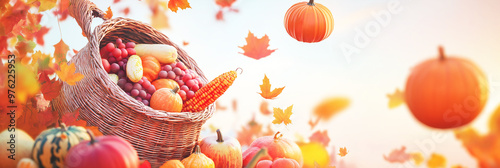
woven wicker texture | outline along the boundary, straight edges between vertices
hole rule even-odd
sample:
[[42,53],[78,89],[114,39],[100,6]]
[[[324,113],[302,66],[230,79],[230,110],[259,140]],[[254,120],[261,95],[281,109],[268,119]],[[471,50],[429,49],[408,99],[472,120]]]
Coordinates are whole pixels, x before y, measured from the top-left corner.
[[[114,42],[118,37],[128,42],[151,44],[166,44],[174,46],[178,51],[178,61],[185,63],[187,67],[196,71],[204,82],[208,81],[193,59],[188,56],[186,52],[170,41],[169,38],[152,27],[141,22],[125,18],[104,19],[104,23],[96,27],[92,33],[91,28],[91,22],[94,17],[104,17],[104,12],[96,7],[93,3],[87,0],[70,0],[69,14],[74,17],[82,29],[87,38],[89,43],[69,61],[76,64],[76,71],[86,76],[75,85],[71,86],[65,83],[62,88],[60,96],[52,101],[53,108],[61,114],[69,113],[79,109],[81,119],[85,120],[89,125],[97,126],[103,134],[119,136],[129,141],[136,149],[141,159],[148,160],[153,167],[158,167],[168,159],[181,159],[189,156],[198,140],[201,127],[212,115],[215,109],[215,104],[210,105],[205,111],[196,113],[186,112],[175,113],[156,110],[144,105],[128,95],[108,77],[102,66],[99,49],[109,42]],[[81,33],[78,29],[73,33]]]

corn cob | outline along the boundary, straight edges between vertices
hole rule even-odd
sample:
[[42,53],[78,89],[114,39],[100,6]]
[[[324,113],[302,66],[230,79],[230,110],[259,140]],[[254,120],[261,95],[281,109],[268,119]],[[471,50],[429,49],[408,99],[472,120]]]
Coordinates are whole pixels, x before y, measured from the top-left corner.
[[237,76],[237,71],[230,71],[225,73],[224,73],[219,76],[211,81],[195,93],[194,97],[185,102],[182,111],[185,112],[199,112],[203,110],[216,101],[233,83]]

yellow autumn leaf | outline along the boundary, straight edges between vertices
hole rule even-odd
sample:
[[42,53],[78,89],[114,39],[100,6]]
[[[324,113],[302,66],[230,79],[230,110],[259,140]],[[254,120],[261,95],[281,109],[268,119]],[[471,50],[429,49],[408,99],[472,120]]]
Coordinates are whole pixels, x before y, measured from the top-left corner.
[[394,93],[390,94],[387,94],[388,100],[389,98],[388,106],[390,109],[395,108],[401,105],[405,102],[404,93],[398,89],[396,89]]
[[279,124],[284,123],[286,125],[291,124],[290,116],[292,115],[292,111],[293,105],[291,105],[283,111],[282,109],[278,108],[273,108],[273,116],[275,119],[271,122],[274,124]]
[[433,153],[427,163],[428,168],[445,168],[446,166],[446,158],[442,155],[434,153]]
[[75,73],[76,68],[74,63],[72,63],[69,65],[66,64],[68,63],[62,63],[60,66],[60,70],[57,70],[56,73],[60,79],[70,85],[75,85],[76,83],[77,82],[84,78],[84,75],[79,73]]
[[419,166],[420,165],[423,163],[424,159],[423,155],[422,154],[417,152],[418,153],[411,153],[410,156],[411,154],[411,159],[414,161],[415,165]]
[[314,114],[320,118],[324,120],[328,120],[329,119],[340,112],[346,108],[350,105],[350,99],[349,99],[345,97],[331,97],[325,99],[316,106],[314,110]]
[[263,98],[268,99],[272,99],[279,95],[285,87],[277,88],[276,88],[271,91],[271,85],[269,81],[269,80],[265,74],[264,80],[263,78],[263,83],[260,87],[262,93],[259,93]]
[[39,9],[38,12],[42,12],[48,10],[49,10],[55,7],[56,5],[57,0],[28,0],[27,3],[30,4],[34,2],[39,1],[40,3]]
[[169,0],[168,4],[168,8],[172,10],[173,12],[177,12],[178,8],[183,9],[183,10],[187,8],[191,8],[189,2],[186,0]]
[[342,147],[344,148],[340,148],[339,151],[338,155],[342,157],[346,156],[348,153],[348,152],[346,148],[347,147]]

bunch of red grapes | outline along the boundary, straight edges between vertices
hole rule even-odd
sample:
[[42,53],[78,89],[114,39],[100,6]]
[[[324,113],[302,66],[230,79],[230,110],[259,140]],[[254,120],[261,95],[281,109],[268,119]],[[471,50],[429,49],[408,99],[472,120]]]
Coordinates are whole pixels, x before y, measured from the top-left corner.
[[[111,73],[116,74],[119,78],[117,85],[129,95],[146,105],[148,105],[151,98],[156,89],[146,77],[144,77],[136,83],[129,80],[126,73],[126,67],[129,56],[135,55],[136,54],[134,42],[128,42],[124,44],[122,40],[118,38],[115,43],[107,43],[100,51],[103,66],[107,73]],[[171,79],[176,81],[180,87],[180,89],[178,93],[184,101],[191,99],[195,94],[204,84],[199,77],[197,73],[189,69],[181,62],[175,62],[171,64],[163,65],[161,70],[158,75],[158,79]]]

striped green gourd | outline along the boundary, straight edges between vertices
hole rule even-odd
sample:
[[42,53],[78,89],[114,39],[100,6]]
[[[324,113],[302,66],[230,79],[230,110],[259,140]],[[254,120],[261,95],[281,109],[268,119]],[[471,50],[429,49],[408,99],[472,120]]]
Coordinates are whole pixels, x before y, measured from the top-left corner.
[[32,152],[32,156],[34,161],[38,164],[40,168],[62,168],[64,165],[64,161],[67,153],[70,149],[73,146],[84,140],[89,140],[90,138],[86,132],[85,128],[77,126],[72,126],[66,127],[65,123],[60,123],[61,127],[57,128],[52,128],[44,131],[36,138]]

